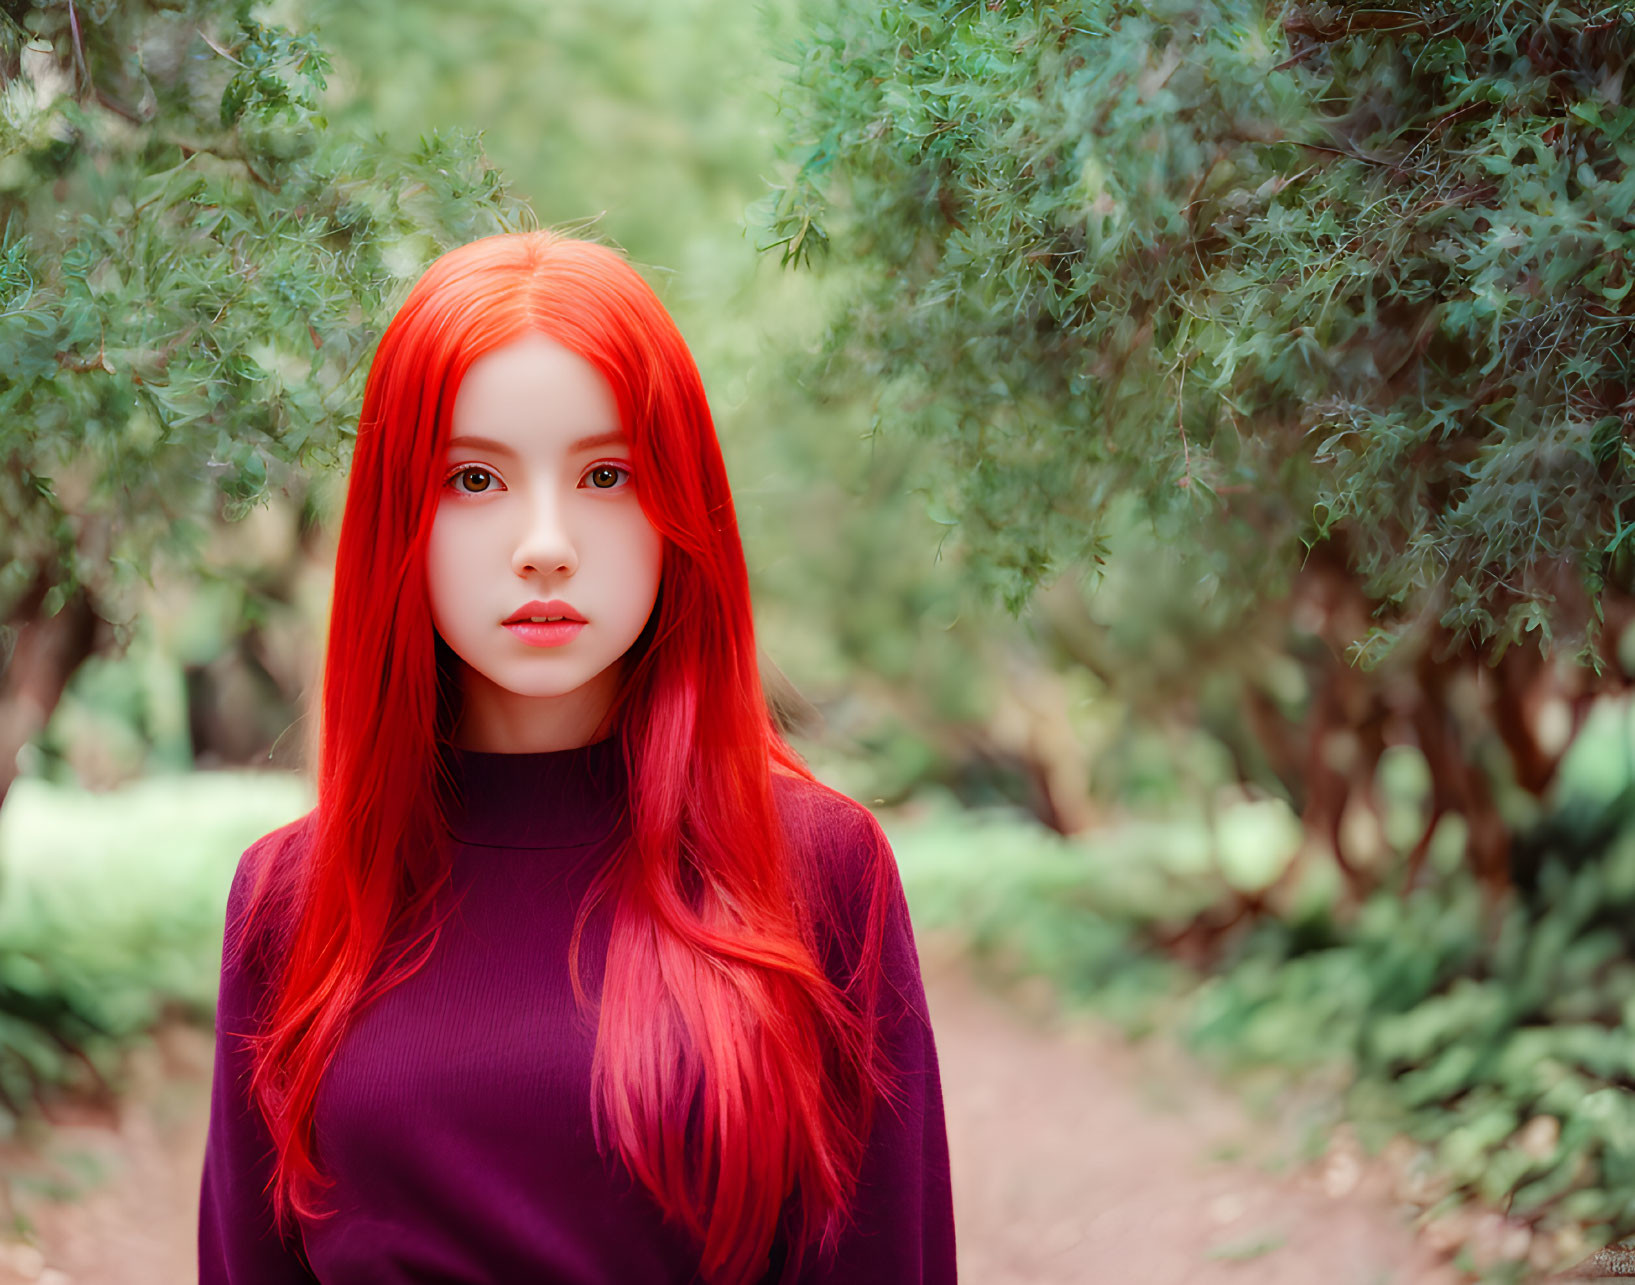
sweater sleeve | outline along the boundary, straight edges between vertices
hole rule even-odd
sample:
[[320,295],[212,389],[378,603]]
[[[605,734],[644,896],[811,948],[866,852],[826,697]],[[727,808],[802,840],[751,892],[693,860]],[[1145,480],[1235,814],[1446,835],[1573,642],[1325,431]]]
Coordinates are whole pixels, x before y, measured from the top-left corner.
[[956,1256],[949,1156],[938,1061],[915,940],[900,874],[886,837],[873,816],[857,804],[848,824],[839,830],[851,852],[836,855],[835,868],[850,885],[842,902],[851,902],[842,954],[852,961],[871,914],[856,899],[872,883],[866,872],[882,862],[884,883],[873,914],[881,920],[881,982],[878,1011],[886,1055],[899,1087],[894,1099],[879,1101],[862,1162],[850,1220],[832,1248],[811,1247],[804,1257],[798,1278],[800,1285],[956,1285]]
[[263,986],[254,951],[233,952],[246,903],[255,864],[275,843],[277,832],[255,843],[241,858],[229,892],[217,1010],[215,1056],[199,1210],[198,1239],[199,1285],[309,1285],[317,1279],[308,1269],[298,1245],[278,1239],[266,1188],[272,1172],[274,1153],[272,1139],[248,1091],[250,1065],[247,1046],[239,1036],[251,1030]]

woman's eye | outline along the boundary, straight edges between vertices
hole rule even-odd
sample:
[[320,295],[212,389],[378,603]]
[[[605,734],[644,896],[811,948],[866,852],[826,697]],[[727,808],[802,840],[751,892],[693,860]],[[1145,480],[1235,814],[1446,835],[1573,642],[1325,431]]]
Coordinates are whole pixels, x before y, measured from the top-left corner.
[[[450,473],[445,483],[458,494],[472,496],[504,490],[504,486],[492,471],[482,466],[465,466]],[[620,474],[629,479],[632,475],[631,470],[619,465],[604,464],[591,467],[585,475],[593,489],[608,490],[621,489]]]
[[[482,494],[499,488],[498,480],[490,470],[477,466],[469,466],[457,470],[448,477],[447,482],[454,485],[454,489],[459,493],[469,495]],[[473,485],[469,488],[457,484],[461,478],[473,478]]]

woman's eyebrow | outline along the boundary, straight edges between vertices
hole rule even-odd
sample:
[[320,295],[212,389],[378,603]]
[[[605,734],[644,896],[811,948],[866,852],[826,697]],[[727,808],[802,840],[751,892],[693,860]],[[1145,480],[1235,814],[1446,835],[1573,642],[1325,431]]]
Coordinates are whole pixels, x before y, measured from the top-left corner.
[[[497,453],[514,454],[512,448],[503,442],[475,435],[463,435],[451,438],[448,443],[449,448],[469,447]],[[583,437],[569,444],[568,451],[572,453],[612,444],[628,445],[624,432],[619,430]]]
[[512,454],[511,448],[505,444],[496,440],[474,435],[464,435],[451,438],[447,444],[450,449],[461,447],[470,447],[495,453]]
[[570,453],[612,444],[628,445],[625,435],[621,429],[580,438],[570,444],[569,449]]

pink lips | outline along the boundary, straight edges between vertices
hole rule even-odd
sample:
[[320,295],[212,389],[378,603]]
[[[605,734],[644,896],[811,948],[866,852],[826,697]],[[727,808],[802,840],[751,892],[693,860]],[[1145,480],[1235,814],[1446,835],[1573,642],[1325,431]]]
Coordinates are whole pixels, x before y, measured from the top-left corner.
[[548,647],[561,645],[571,640],[584,628],[586,622],[575,620],[564,620],[547,623],[537,623],[525,621],[508,623],[504,626],[522,641],[532,646]]
[[531,600],[518,608],[502,623],[508,625],[521,621],[526,621],[528,617],[561,616],[572,622],[585,623],[583,617],[569,604],[557,598],[547,601]]
[[[559,599],[546,601],[533,600],[522,605],[502,624],[522,641],[531,646],[546,647],[559,646],[573,639],[585,625],[585,621],[570,605]],[[566,619],[548,622],[533,622],[527,617],[562,616]]]

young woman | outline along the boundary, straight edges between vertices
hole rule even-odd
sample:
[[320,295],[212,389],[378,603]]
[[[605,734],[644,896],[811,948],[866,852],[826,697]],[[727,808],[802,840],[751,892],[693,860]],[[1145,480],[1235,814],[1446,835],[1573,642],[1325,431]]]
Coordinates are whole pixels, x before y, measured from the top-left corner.
[[938,1067],[907,908],[890,847],[869,811],[816,780],[770,719],[759,681],[746,568],[724,467],[699,375],[675,325],[636,271],[610,247],[542,231],[485,238],[444,255],[423,275],[384,334],[369,374],[337,552],[317,751],[318,806],[244,852],[229,894],[199,1231],[200,1285],[675,1284],[954,1282],[954,1230]]

